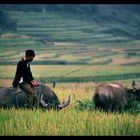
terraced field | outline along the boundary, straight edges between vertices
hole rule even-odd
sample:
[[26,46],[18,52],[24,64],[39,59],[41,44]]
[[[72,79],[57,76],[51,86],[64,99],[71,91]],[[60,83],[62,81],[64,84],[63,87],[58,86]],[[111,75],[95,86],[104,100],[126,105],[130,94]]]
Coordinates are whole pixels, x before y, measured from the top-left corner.
[[[96,31],[103,29],[99,25],[95,24],[91,24],[87,21],[82,21],[82,23],[80,19],[66,19],[58,14],[54,13],[46,13],[24,12],[10,12],[12,18],[17,19],[18,29],[18,33],[14,36],[11,34],[2,35],[0,39],[0,67],[1,73],[0,77],[3,81],[3,79],[12,80],[14,76],[16,65],[19,59],[24,55],[24,51],[29,48],[34,49],[36,53],[36,57],[32,63],[32,68],[35,78],[43,82],[52,82],[53,80],[61,82],[83,82],[94,81],[98,82],[111,80],[122,79],[131,79],[136,78],[140,76],[139,70],[140,66],[140,56],[139,58],[140,51],[139,46],[140,42],[138,41],[121,42],[102,43],[103,39],[110,40],[115,39],[115,37],[106,34],[102,34],[98,32],[93,33],[87,32],[96,28]],[[40,41],[42,39],[52,40],[53,44],[51,45],[45,44]]]
[[[56,87],[54,90],[62,102],[70,93],[71,97],[71,102],[68,108],[58,112],[53,110],[48,112],[40,109],[34,110],[21,109],[17,110],[13,108],[9,110],[0,109],[0,135],[126,135],[139,135],[140,125],[140,117],[139,112],[140,108],[140,104],[134,102],[129,110],[122,112],[109,112],[107,113],[100,110],[95,110],[92,100],[92,95],[97,84],[103,82],[120,83],[127,87],[131,87],[131,81],[135,79],[139,80],[140,74],[140,56],[139,58],[140,50],[140,41],[127,37],[116,36],[103,32],[109,29],[99,24],[91,24],[91,22],[77,18],[67,18],[53,12],[48,13],[36,12],[9,11],[12,17],[17,20],[18,29],[16,34],[7,33],[0,36],[0,86],[10,87],[16,71],[16,64],[24,54],[25,49],[35,49],[36,55],[34,60],[31,64],[31,68],[35,79],[47,84],[52,87],[52,82],[56,80]],[[114,30],[115,25],[110,26],[110,31]],[[76,99],[82,101],[80,105]]]

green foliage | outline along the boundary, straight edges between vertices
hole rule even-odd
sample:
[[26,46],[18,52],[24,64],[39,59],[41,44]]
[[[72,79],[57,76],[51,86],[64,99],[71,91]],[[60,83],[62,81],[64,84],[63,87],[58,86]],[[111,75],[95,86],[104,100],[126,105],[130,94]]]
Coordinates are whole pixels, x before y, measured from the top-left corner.
[[73,12],[74,15],[75,12],[79,13],[83,13],[87,11],[88,10],[89,12],[93,12],[96,10],[96,6],[94,3],[93,5],[89,4],[84,5],[82,4],[74,5],[76,4],[58,4],[60,5],[51,4],[47,5],[49,4],[41,4],[37,5],[31,4],[22,4],[22,7],[21,4],[15,4],[17,5],[11,4],[7,4],[5,5],[0,5],[0,8],[6,10],[10,10],[23,11],[27,11],[42,12],[54,11],[58,12],[67,13],[65,12],[69,13]]
[[11,31],[15,32],[17,28],[17,26],[15,20],[11,19],[10,15],[9,14],[5,12],[0,10],[0,34],[6,32]]
[[[85,110],[90,111],[94,111],[95,107],[95,104],[91,101],[87,99],[81,101],[80,100],[76,100],[75,103],[76,104],[75,107],[76,110],[84,111]],[[86,94],[86,93],[85,92],[85,94]]]
[[140,112],[140,102],[138,101],[134,101],[132,102],[131,102],[127,108],[127,112],[133,114],[139,114]]
[[[112,113],[110,112],[114,113],[112,112],[116,113],[114,112],[118,113],[122,113],[122,114],[126,113],[136,115],[134,114],[139,114],[140,112],[140,102],[138,101],[134,101],[132,102],[126,107],[120,107],[117,109],[116,107],[116,110],[112,111],[111,110],[108,112]],[[95,106],[94,102],[88,99],[85,99],[81,101],[76,99],[75,100],[75,109],[81,111],[87,110],[90,111],[95,111]],[[102,111],[104,110],[96,109]]]
[[[138,9],[139,5],[118,5],[120,6],[113,5],[109,5],[87,4],[86,5],[80,4],[61,4],[57,5],[51,4],[47,5],[47,4],[34,5],[30,4],[22,4],[22,6],[19,4],[13,5],[0,5],[0,8],[5,10],[5,11],[9,12],[12,17],[17,20],[18,27],[17,29],[18,33],[32,36],[38,39],[46,37],[54,41],[67,41],[84,43],[89,44],[96,43],[125,42],[129,42],[135,40],[139,40],[139,11]],[[17,9],[17,12],[13,11]],[[131,18],[129,17],[131,13]]]

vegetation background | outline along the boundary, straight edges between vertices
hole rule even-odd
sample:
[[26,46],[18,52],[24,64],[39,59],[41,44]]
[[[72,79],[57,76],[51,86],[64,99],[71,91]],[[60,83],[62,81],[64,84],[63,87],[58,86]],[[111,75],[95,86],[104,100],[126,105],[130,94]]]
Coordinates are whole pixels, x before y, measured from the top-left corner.
[[0,86],[10,87],[15,74],[17,62],[24,56],[24,51],[29,48],[35,50],[36,56],[31,65],[31,68],[35,79],[48,84],[52,89],[52,83],[56,81],[56,88],[54,90],[62,102],[70,93],[71,97],[71,104],[65,109],[59,112],[36,109],[32,110],[24,109],[14,109],[8,110],[0,109],[0,135],[83,135],[136,135],[140,136],[140,103],[134,102],[131,104],[129,109],[118,112],[104,112],[101,110],[95,110],[92,98],[95,88],[99,83],[103,82],[120,83],[129,88],[131,88],[131,83],[134,78],[139,83],[140,71],[140,15],[140,5],[132,4],[63,4],[0,4]]

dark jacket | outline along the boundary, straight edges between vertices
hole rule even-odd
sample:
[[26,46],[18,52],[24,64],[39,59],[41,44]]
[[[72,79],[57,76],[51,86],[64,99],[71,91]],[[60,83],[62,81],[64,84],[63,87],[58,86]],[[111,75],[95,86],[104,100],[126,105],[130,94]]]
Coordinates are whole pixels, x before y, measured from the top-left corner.
[[[23,81],[30,84],[33,79],[34,79],[31,72],[30,65],[27,61],[22,58],[18,63],[17,66],[15,77],[12,84],[14,86],[12,87],[17,87],[20,81],[21,77],[23,78]],[[28,63],[28,67],[27,65]]]

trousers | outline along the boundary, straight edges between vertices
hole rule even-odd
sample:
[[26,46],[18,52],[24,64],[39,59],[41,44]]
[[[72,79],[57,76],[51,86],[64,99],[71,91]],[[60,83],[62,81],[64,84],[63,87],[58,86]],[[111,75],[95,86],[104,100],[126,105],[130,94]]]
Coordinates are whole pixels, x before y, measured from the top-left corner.
[[19,87],[25,92],[26,96],[26,106],[30,108],[30,106],[31,108],[34,103],[35,99],[35,96],[36,98],[34,89],[30,84],[23,82],[19,84]]

